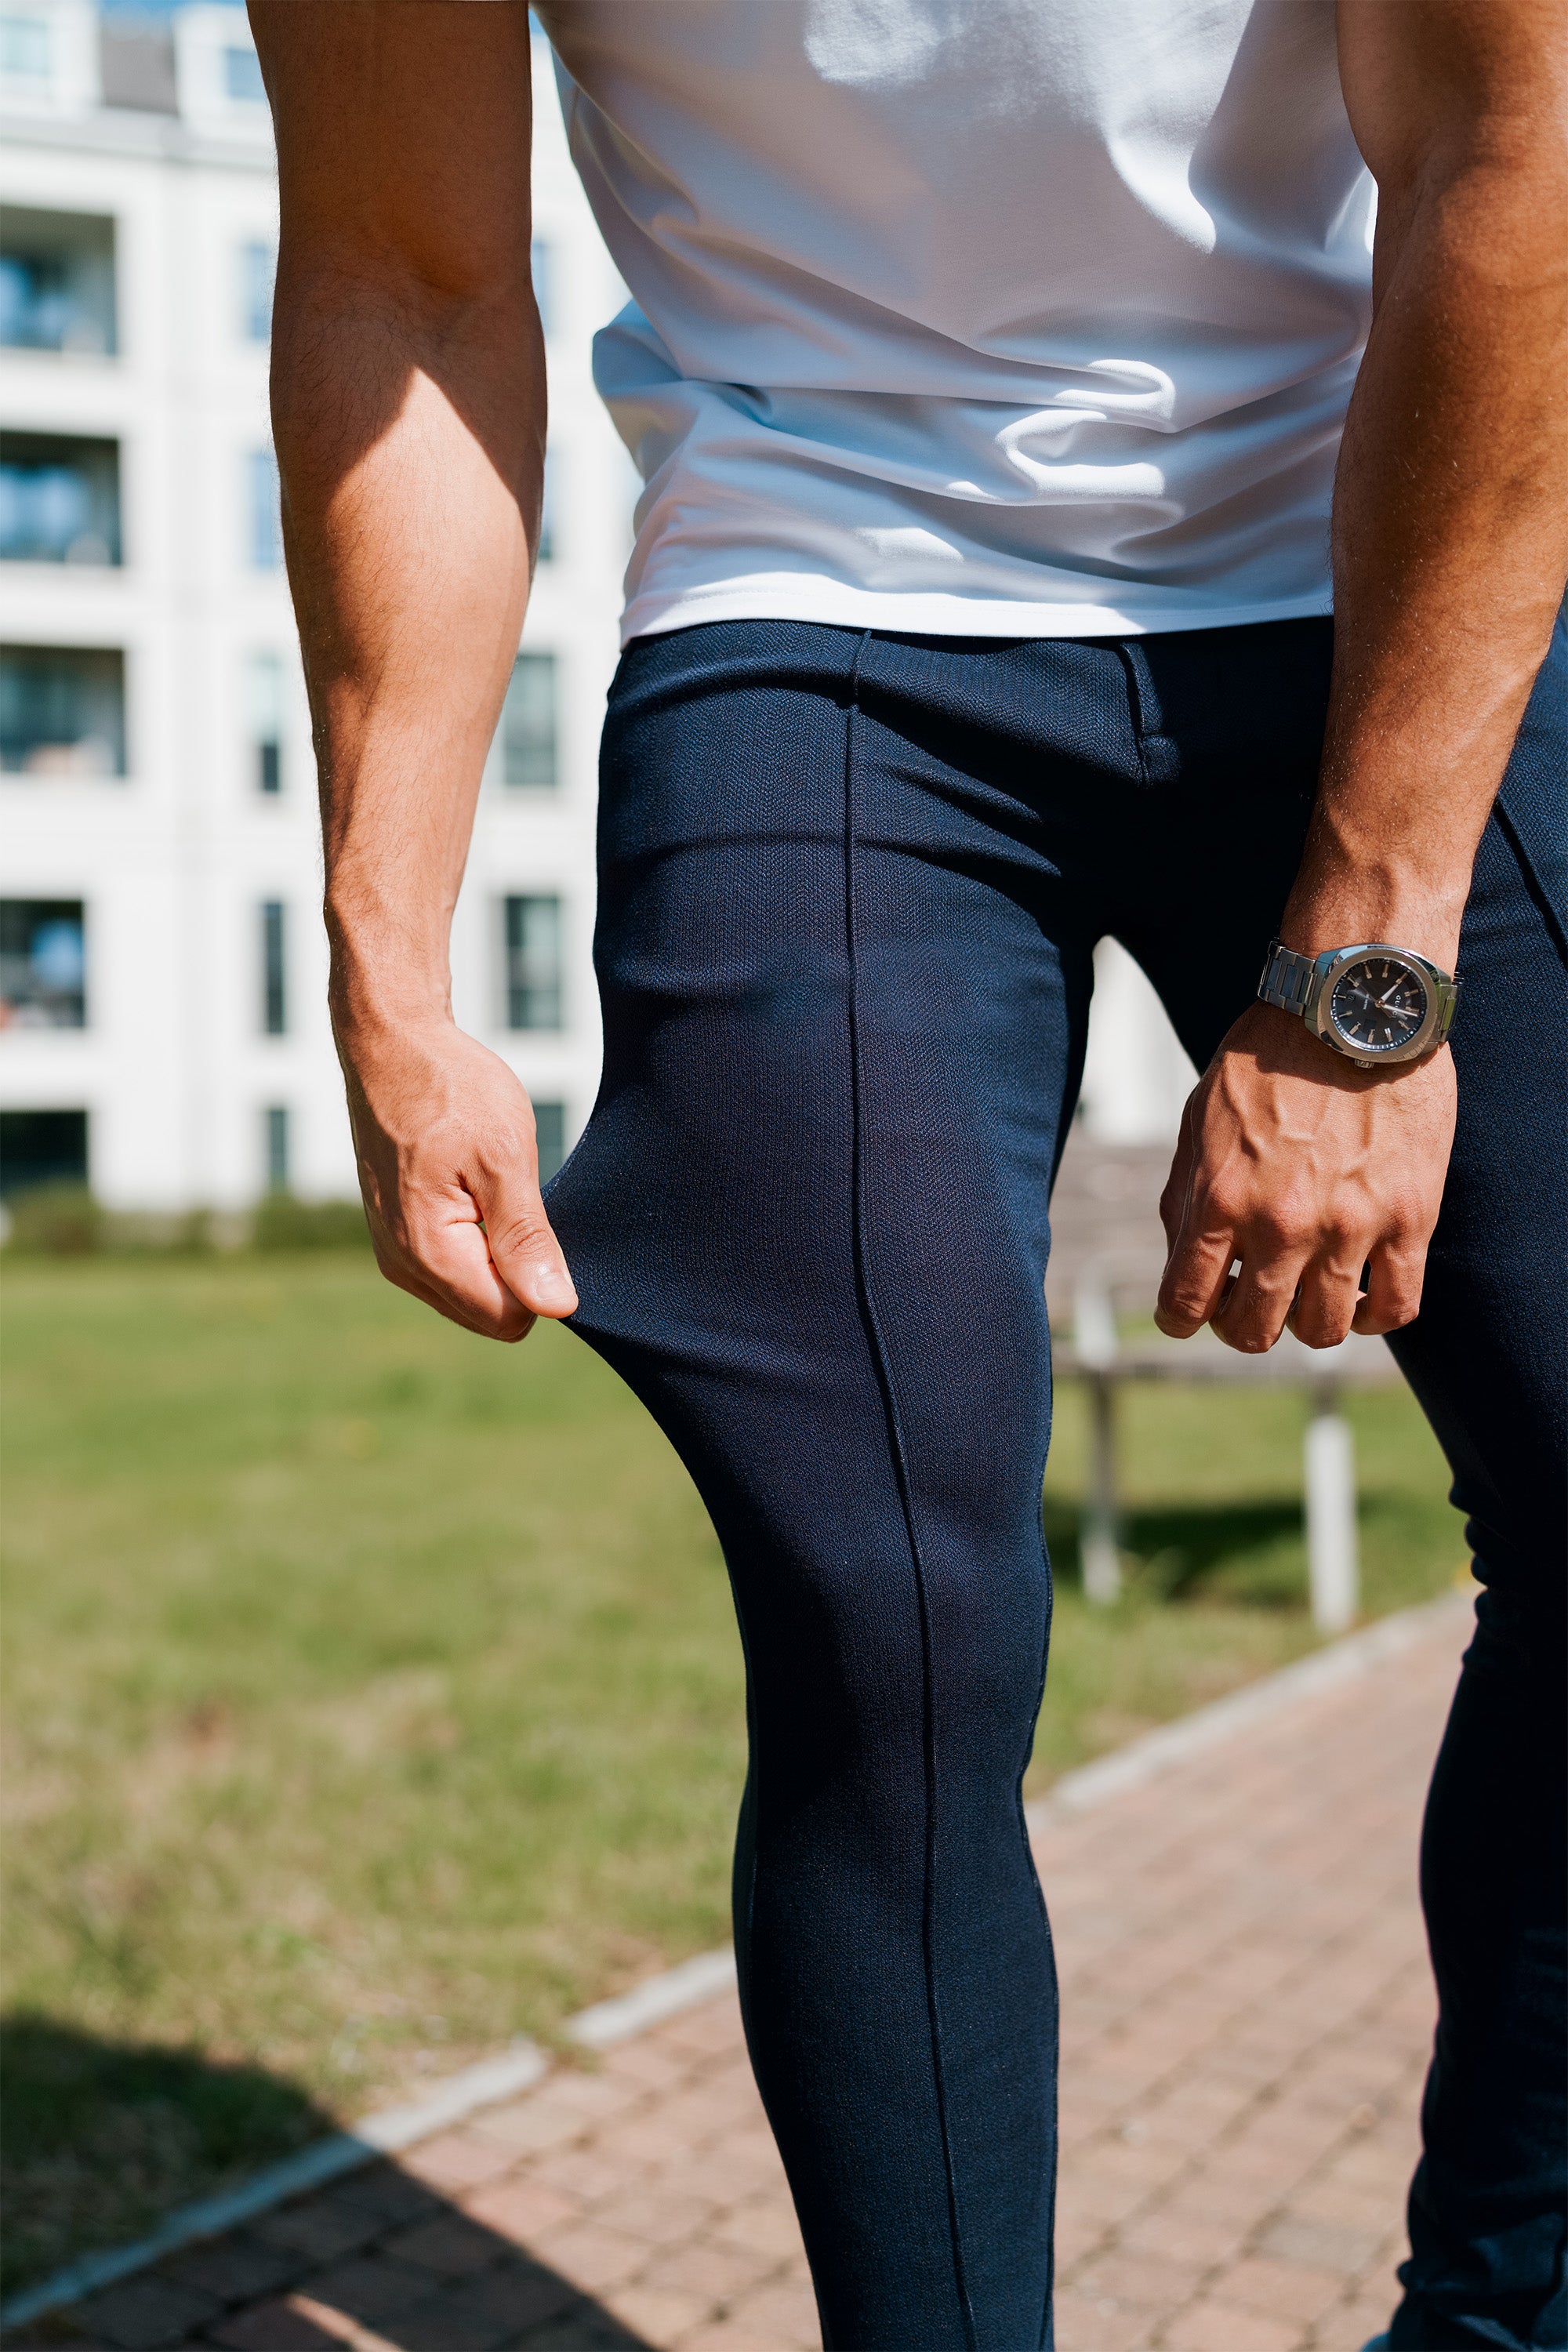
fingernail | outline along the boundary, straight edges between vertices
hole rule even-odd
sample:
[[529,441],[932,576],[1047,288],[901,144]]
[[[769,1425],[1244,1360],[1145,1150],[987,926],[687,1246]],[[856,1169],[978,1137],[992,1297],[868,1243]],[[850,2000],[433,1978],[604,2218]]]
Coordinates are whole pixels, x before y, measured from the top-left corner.
[[564,1300],[574,1296],[574,1286],[564,1269],[554,1265],[542,1265],[533,1270],[533,1287],[537,1296],[548,1300]]

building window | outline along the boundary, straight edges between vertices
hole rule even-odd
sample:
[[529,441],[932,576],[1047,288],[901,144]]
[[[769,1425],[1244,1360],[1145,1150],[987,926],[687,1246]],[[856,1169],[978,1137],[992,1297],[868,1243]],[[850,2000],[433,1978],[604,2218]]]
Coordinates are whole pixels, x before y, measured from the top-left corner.
[[513,896],[504,900],[506,1026],[514,1031],[558,1031],[563,1026],[562,905],[555,896]]
[[66,779],[122,775],[125,772],[124,657],[121,652],[0,644],[0,772]]
[[224,94],[229,100],[250,104],[264,104],[268,101],[258,55],[253,47],[231,44],[223,49]]
[[282,732],[283,667],[280,657],[273,653],[253,653],[247,665],[246,691],[251,781],[255,789],[264,794],[277,795],[282,789]]
[[250,240],[241,246],[241,308],[243,334],[247,341],[266,345],[270,340],[277,257],[275,245],[264,240]]
[[15,1109],[0,1112],[0,1193],[9,1195],[47,1185],[65,1184],[86,1185],[89,1180],[88,1115],[84,1109]]
[[535,236],[531,245],[531,271],[533,289],[543,333],[548,337],[554,331],[552,249],[546,240]]
[[565,1158],[565,1107],[562,1102],[535,1100],[533,1104],[537,1144],[539,1181],[542,1185],[557,1173]]
[[7,430],[0,438],[0,561],[118,564],[121,561],[119,449],[115,441]]
[[73,353],[107,354],[116,350],[113,220],[105,216],[0,205],[0,346]]
[[517,657],[506,693],[500,727],[501,782],[510,788],[550,789],[558,782],[558,679],[556,657],[551,653],[522,653]]
[[264,1111],[264,1141],[266,1184],[269,1192],[286,1191],[289,1183],[289,1113],[287,1106],[269,1106]]
[[278,569],[281,562],[281,541],[279,474],[274,452],[268,448],[250,452],[247,469],[248,499],[249,562],[253,569],[268,571]]
[[266,901],[260,907],[262,991],[261,1023],[263,1033],[270,1037],[287,1034],[286,911],[282,901]]
[[0,899],[0,1025],[27,1029],[83,1028],[86,1023],[84,905],[81,900]]
[[29,82],[47,83],[52,76],[52,58],[49,24],[44,17],[6,14],[0,16],[0,75]]

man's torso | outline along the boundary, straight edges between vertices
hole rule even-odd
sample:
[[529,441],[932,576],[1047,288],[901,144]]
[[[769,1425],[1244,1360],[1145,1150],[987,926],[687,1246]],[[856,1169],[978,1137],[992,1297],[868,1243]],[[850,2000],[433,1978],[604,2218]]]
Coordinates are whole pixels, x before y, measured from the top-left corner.
[[634,303],[598,340],[598,383],[648,483],[628,585],[627,635],[709,619],[768,615],[946,633],[1062,635],[1197,626],[1327,610],[1327,507],[1338,436],[1368,317],[1371,192],[1340,98],[1331,0],[543,0],[574,157]]

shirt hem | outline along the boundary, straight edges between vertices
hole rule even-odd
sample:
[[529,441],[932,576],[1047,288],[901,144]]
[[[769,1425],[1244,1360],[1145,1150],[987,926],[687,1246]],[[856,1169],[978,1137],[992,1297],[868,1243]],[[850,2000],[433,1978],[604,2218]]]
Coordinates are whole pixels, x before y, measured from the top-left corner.
[[1330,615],[1333,607],[1329,585],[1294,596],[1225,604],[1194,595],[1187,604],[1140,608],[1135,594],[1113,605],[865,590],[829,581],[760,579],[659,593],[639,593],[627,604],[621,625],[622,647],[637,638],[721,621],[782,620],[928,635],[1047,639],[1161,634]]

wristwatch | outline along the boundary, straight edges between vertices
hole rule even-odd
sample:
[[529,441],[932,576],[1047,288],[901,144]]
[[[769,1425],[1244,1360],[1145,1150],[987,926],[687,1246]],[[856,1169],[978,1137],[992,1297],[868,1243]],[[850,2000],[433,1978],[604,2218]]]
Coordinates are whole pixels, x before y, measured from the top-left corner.
[[1422,956],[1384,942],[1360,943],[1330,950],[1311,958],[1272,941],[1257,992],[1260,1001],[1301,1016],[1309,1029],[1327,1045],[1365,1068],[1409,1064],[1433,1050],[1447,1037],[1455,1015],[1461,982]]

